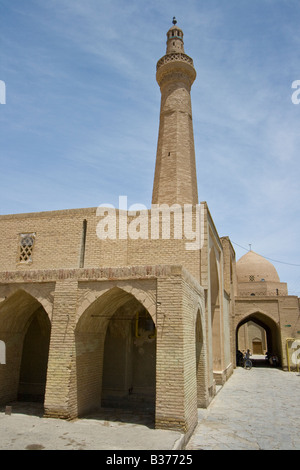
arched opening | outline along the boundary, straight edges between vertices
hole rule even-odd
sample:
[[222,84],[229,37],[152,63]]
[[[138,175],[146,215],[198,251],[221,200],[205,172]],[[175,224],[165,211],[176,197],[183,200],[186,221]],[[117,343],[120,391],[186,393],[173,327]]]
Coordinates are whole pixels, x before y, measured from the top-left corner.
[[152,414],[154,421],[156,382],[156,336],[154,323],[149,313],[141,303],[132,295],[119,288],[113,288],[101,296],[90,305],[81,317],[75,330],[77,374],[77,394],[78,414],[81,416],[89,412],[106,408],[114,408],[130,410],[141,410]]
[[251,353],[255,355],[265,355],[268,349],[267,344],[267,336],[265,327],[252,320],[248,320],[239,327],[238,332],[238,346],[241,351],[245,350],[250,349]]
[[51,325],[48,315],[39,301],[23,290],[19,290],[12,295],[0,305],[0,337],[6,346],[6,365],[0,368],[0,404],[6,404],[13,401],[31,401],[43,403],[45,394]]
[[237,357],[239,352],[244,353],[248,348],[252,356],[252,361],[254,366],[269,366],[270,362],[266,358],[267,353],[277,356],[280,365],[281,361],[281,350],[280,331],[274,320],[259,311],[246,317],[237,325],[236,332],[236,339]]
[[42,306],[30,317],[28,324],[23,343],[22,356],[20,370],[18,394],[18,400],[23,401],[31,401],[44,402],[47,373],[47,371],[50,337],[50,321]]
[[102,391],[102,398],[101,402],[102,406],[137,409],[138,408],[154,411],[155,395],[155,326],[149,314],[145,309],[137,307],[136,313],[132,315],[132,306],[128,305],[119,308],[113,316],[109,323],[106,334],[104,350],[103,376]]
[[206,366],[204,345],[204,341],[202,324],[200,310],[198,310],[196,318],[195,331],[195,341],[196,363],[196,370],[197,392],[197,408],[206,407],[207,402],[206,379]]
[[219,283],[219,279],[217,263],[215,252],[214,248],[211,248],[210,255],[210,286],[211,318],[212,340],[213,368],[214,371],[222,371],[222,330],[221,311],[220,306]]

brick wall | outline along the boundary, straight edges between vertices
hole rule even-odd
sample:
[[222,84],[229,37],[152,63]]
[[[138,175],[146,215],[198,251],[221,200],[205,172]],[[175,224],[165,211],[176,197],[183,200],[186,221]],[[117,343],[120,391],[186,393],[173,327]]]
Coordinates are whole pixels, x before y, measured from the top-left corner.
[[[96,232],[98,224],[102,219],[96,215],[96,208],[92,209],[84,209],[48,212],[44,213],[22,214],[7,216],[0,216],[0,234],[2,241],[0,248],[0,271],[17,271],[60,269],[74,269],[79,268],[82,250],[82,241],[83,221],[87,220],[87,228],[84,261],[84,268],[94,268],[105,266],[124,266],[166,264],[183,264],[196,279],[200,281],[200,250],[186,250],[186,239],[173,239],[173,228],[171,224],[170,239],[161,239],[155,240],[151,239],[151,221],[149,215],[148,234],[148,239],[134,239],[128,238],[124,240],[99,239]],[[35,233],[36,237],[32,255],[32,262],[26,263],[20,263],[18,259],[19,237],[23,233]],[[128,216],[127,221],[128,227],[135,217]],[[120,218],[117,215],[117,231]],[[195,216],[193,216],[193,227],[195,227]]]

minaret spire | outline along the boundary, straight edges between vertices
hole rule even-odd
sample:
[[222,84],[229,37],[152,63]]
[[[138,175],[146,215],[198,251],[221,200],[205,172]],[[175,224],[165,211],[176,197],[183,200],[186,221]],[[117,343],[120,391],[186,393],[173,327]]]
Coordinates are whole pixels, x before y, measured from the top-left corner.
[[177,25],[177,21],[174,16],[172,26],[167,33],[167,43],[166,54],[158,61],[157,66],[156,78],[161,90],[161,102],[159,132],[152,200],[152,204],[198,204],[198,198],[193,129],[191,101],[190,94],[191,86],[197,76],[193,64],[193,60],[184,52],[183,32]]

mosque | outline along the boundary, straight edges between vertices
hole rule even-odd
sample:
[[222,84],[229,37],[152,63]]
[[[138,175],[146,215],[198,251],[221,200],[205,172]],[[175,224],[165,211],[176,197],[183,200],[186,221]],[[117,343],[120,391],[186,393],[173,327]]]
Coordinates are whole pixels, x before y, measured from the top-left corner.
[[86,208],[0,216],[0,230],[2,242],[0,246],[0,339],[3,350],[0,362],[0,405],[7,405],[15,401],[38,401],[43,404],[44,416],[66,419],[73,419],[102,408],[141,409],[151,414],[156,428],[179,430],[189,436],[197,424],[197,408],[207,408],[216,393],[217,388],[229,380],[236,366],[236,350],[250,349],[254,355],[271,351],[279,357],[279,366],[285,370],[292,370],[297,366],[292,362],[293,345],[300,336],[299,297],[289,295],[286,283],[281,282],[274,266],[259,254],[249,251],[238,262],[229,236],[219,236],[206,202],[199,202],[198,197],[191,100],[191,88],[196,76],[193,60],[184,51],[183,33],[175,19],[167,34],[166,54],[157,62],[156,78],[161,92],[159,130],[151,209],[144,211],[127,211],[122,208]]

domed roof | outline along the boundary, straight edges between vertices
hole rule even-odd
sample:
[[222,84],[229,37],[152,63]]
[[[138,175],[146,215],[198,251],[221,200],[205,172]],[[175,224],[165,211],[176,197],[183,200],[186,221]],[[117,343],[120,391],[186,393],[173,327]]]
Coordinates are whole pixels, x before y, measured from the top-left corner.
[[183,33],[182,29],[180,28],[175,24],[176,25],[174,25],[171,27],[170,27],[169,31],[173,31],[174,30],[179,31]]
[[240,258],[236,265],[237,278],[238,282],[257,282],[261,281],[272,282],[280,282],[278,274],[274,266],[266,259],[260,255],[252,251],[250,251]]

